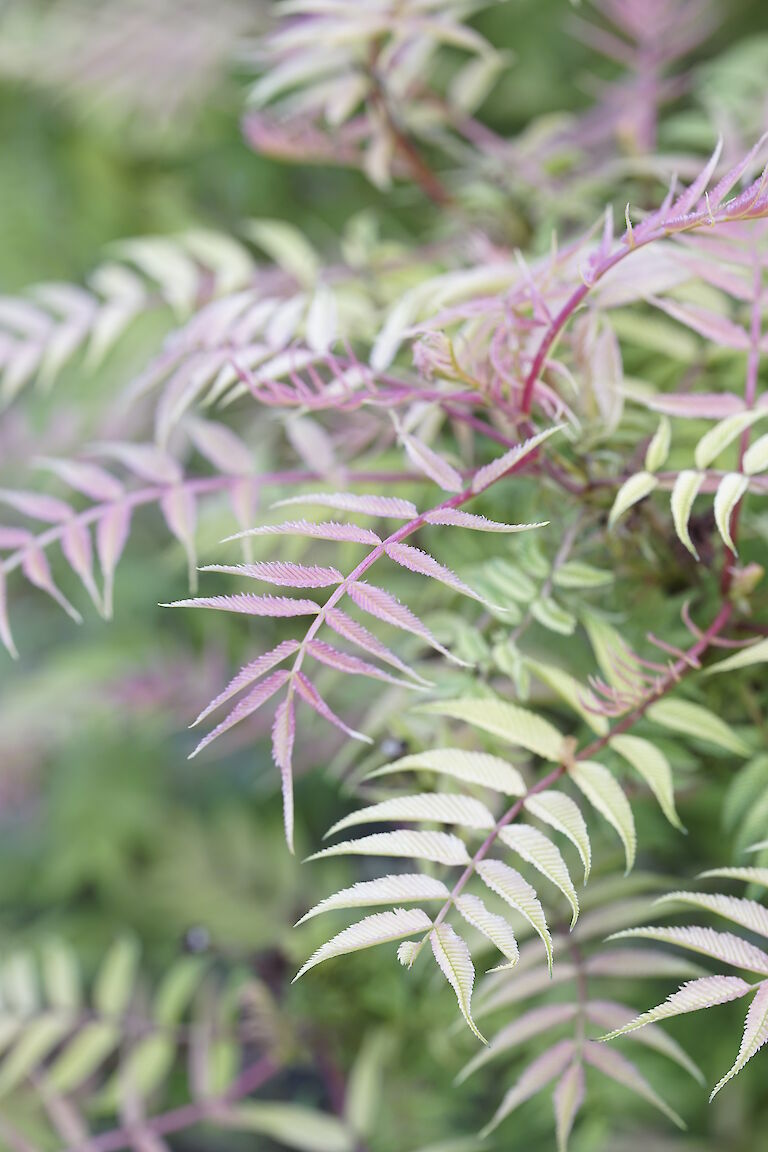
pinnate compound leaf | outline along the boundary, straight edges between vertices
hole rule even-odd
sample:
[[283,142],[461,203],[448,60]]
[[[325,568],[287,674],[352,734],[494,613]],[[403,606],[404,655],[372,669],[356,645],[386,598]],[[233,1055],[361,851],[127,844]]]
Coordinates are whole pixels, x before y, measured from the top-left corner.
[[378,833],[350,841],[345,841],[315,853],[308,860],[338,855],[355,855],[401,857],[425,860],[448,865],[465,865],[470,861],[463,841],[451,833],[424,831],[399,830],[392,832]]
[[625,794],[608,769],[596,762],[588,761],[578,761],[569,770],[569,776],[593,806],[616,830],[624,846],[627,873],[633,868],[636,851],[636,832],[631,808]]
[[462,894],[455,899],[455,906],[464,919],[489,939],[509,962],[501,967],[506,969],[515,966],[519,959],[519,951],[516,939],[510,926],[504,918],[489,911],[481,899],[471,894]]
[[490,890],[494,892],[527,920],[540,937],[545,947],[549,969],[551,974],[553,955],[551,938],[542,906],[534,889],[519,873],[501,861],[485,859],[479,862],[476,869],[477,873]]
[[536,829],[526,825],[516,824],[501,829],[499,836],[503,843],[509,847],[560,889],[571,907],[572,913],[571,928],[575,925],[579,912],[578,898],[565,862],[557,847],[544,835]]
[[702,977],[685,983],[661,1004],[654,1008],[641,1014],[626,1024],[601,1037],[600,1041],[608,1041],[651,1023],[683,1014],[709,1008],[744,996],[752,990],[752,986],[738,977],[717,975]]
[[436,961],[456,995],[460,1010],[469,1028],[482,1043],[488,1043],[477,1028],[472,1017],[471,1004],[475,973],[468,947],[465,942],[448,923],[441,923],[430,932],[430,943]]
[[399,873],[367,881],[361,881],[326,898],[304,915],[297,923],[300,924],[326,911],[356,907],[374,906],[380,904],[398,904],[402,902],[419,902],[423,900],[446,900],[449,896],[449,890],[442,881],[424,874],[414,873]]
[[373,914],[345,929],[319,948],[302,967],[294,978],[294,982],[316,965],[330,958],[361,950],[380,944],[397,940],[431,930],[432,922],[422,909],[394,909],[394,910]]
[[737,968],[768,976],[768,954],[733,933],[719,932],[707,927],[690,926],[685,927],[647,927],[628,929],[614,934],[608,939],[635,938],[651,939],[664,943],[673,944],[685,949],[705,955]]
[[672,825],[682,830],[683,828],[675,807],[673,784],[671,768],[665,756],[657,746],[646,740],[632,735],[619,734],[610,740],[610,746],[624,758],[642,777],[654,793],[665,816]]
[[622,485],[617,493],[609,515],[609,526],[612,527],[630,508],[653,492],[658,485],[658,480],[651,472],[643,471],[630,476]]
[[614,1048],[609,1050],[597,1043],[587,1042],[584,1047],[584,1057],[587,1062],[603,1074],[646,1100],[669,1118],[682,1130],[687,1126],[677,1113],[657,1093],[635,1065]]
[[678,538],[692,555],[698,560],[698,553],[690,537],[689,524],[692,506],[704,480],[704,474],[696,471],[686,470],[680,473],[675,481],[671,496],[671,507],[675,529]]
[[750,1005],[745,1022],[743,1035],[736,1061],[728,1072],[717,1084],[711,1094],[710,1100],[735,1076],[768,1040],[768,984],[764,983],[758,989]]
[[573,800],[562,792],[548,791],[528,797],[523,804],[529,814],[547,824],[568,838],[576,847],[584,867],[584,883],[587,883],[591,865],[591,845],[586,824],[580,810]]
[[525,780],[517,769],[502,759],[486,753],[471,752],[461,749],[441,748],[413,754],[403,757],[369,773],[365,779],[371,779],[400,772],[421,771],[431,771],[467,783],[479,785],[506,795],[521,796],[526,792]]
[[520,1076],[515,1084],[506,1094],[491,1121],[483,1130],[481,1135],[485,1136],[489,1134],[520,1105],[537,1094],[554,1079],[562,1074],[571,1062],[576,1047],[572,1040],[563,1040],[548,1049],[534,1060]]
[[558,1152],[566,1152],[569,1138],[574,1122],[583,1103],[585,1095],[585,1079],[583,1065],[579,1062],[573,1062],[564,1072],[555,1088],[553,1098],[556,1126],[556,1135]]
[[275,503],[272,507],[307,504],[379,517],[409,520],[419,516],[416,507],[409,501],[397,498],[374,495],[342,494],[305,494],[284,499]]
[[325,837],[330,836],[343,829],[365,823],[408,821],[426,821],[488,830],[494,826],[494,819],[487,807],[476,799],[456,794],[440,793],[424,793],[415,795],[394,797],[354,812],[343,818],[331,827]]
[[462,721],[523,748],[549,761],[559,761],[563,748],[563,736],[552,724],[537,715],[500,700],[491,698],[463,698],[455,700],[440,701],[421,706],[420,710]]
[[688,701],[673,699],[665,699],[652,704],[646,711],[647,717],[655,723],[674,731],[710,742],[738,755],[745,756],[749,755],[749,748],[721,719],[709,710]]

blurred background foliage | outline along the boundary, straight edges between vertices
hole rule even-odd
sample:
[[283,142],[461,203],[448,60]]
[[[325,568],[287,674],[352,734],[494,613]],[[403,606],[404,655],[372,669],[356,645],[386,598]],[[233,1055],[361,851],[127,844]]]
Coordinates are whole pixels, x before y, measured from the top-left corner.
[[[185,593],[184,559],[147,517],[119,574],[116,620],[108,627],[91,615],[80,629],[35,594],[19,601],[16,628],[25,652],[19,667],[0,660],[0,948],[34,947],[54,933],[72,944],[89,972],[114,938],[127,932],[139,938],[151,973],[190,951],[245,964],[262,978],[333,1069],[324,1082],[311,1060],[277,1085],[284,1099],[328,1106],[334,1076],[348,1077],[362,1051],[373,1070],[372,1152],[402,1152],[424,1145],[459,1152],[488,1116],[497,1096],[496,1074],[454,1090],[451,1080],[467,1053],[467,1040],[450,1028],[455,1006],[416,973],[411,981],[375,953],[285,991],[299,959],[308,953],[313,933],[293,934],[290,926],[325,893],[360,874],[341,860],[310,870],[299,863],[338,814],[339,779],[350,767],[335,761],[331,740],[298,785],[298,856],[285,851],[275,774],[265,743],[242,740],[225,755],[186,762],[192,743],[185,726],[247,650],[236,621],[220,616],[213,627],[155,606]],[[411,187],[380,194],[355,172],[281,165],[244,148],[240,131],[245,76],[243,43],[262,26],[268,5],[257,0],[130,0],[0,0],[0,139],[2,143],[0,291],[12,292],[35,280],[80,280],[119,238],[206,225],[236,234],[247,217],[280,217],[301,226],[322,250],[363,209],[375,212],[384,236],[421,239],[430,233],[432,212]],[[562,0],[513,0],[481,13],[477,24],[497,47],[509,47],[515,63],[489,102],[485,118],[502,134],[517,134],[551,114],[575,111],[589,103],[587,76],[611,71],[567,31],[573,8]],[[768,77],[768,13],[764,0],[720,0],[720,25],[693,62],[693,89],[664,121],[665,142],[711,145],[711,120],[752,106],[759,131]],[[28,441],[64,451],[156,341],[167,317],[140,323],[94,379],[73,371],[51,397],[28,395],[23,405],[0,418],[0,483],[19,482],[18,462]],[[702,1106],[701,1089],[675,1068],[666,1092],[694,1128],[674,1149],[758,1152],[768,1148],[768,1106],[764,1061],[755,1061],[709,1111]],[[723,787],[680,797],[688,841],[662,836],[655,807],[639,803],[641,845],[650,853],[666,845],[670,873],[681,875],[709,863],[728,781],[715,760],[708,766]],[[659,1151],[672,1146],[618,1090],[609,1110],[593,1104],[573,1140],[574,1150]],[[701,1062],[708,1078],[730,1062],[739,1012],[719,1009],[722,1045],[710,1017],[682,1022],[674,1032]],[[554,1146],[547,1098],[529,1104],[488,1146],[529,1152]],[[121,78],[102,56],[131,35],[153,41],[153,58],[172,62],[174,76],[161,78],[155,62]],[[221,1138],[197,1133],[178,1145],[200,1151],[222,1147]],[[680,606],[661,600],[654,606],[660,635]],[[270,1149],[268,1137],[254,1136],[233,1147]],[[397,725],[380,735],[396,745],[409,732]],[[118,40],[91,45],[97,23]],[[624,1134],[617,1137],[606,1115],[617,1108]],[[534,225],[515,217],[509,232]],[[728,860],[728,831],[717,855]]]

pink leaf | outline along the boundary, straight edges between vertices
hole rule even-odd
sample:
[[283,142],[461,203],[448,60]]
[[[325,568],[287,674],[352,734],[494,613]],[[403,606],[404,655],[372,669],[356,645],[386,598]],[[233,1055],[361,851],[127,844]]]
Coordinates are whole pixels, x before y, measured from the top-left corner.
[[190,756],[191,759],[196,756],[216,738],[244,719],[250,716],[275,694],[290,678],[291,674],[287,669],[280,669],[265,679],[251,692],[238,702],[222,722],[200,741]]
[[7,611],[7,600],[6,579],[4,571],[0,567],[0,640],[9,653],[14,659],[18,658],[18,652],[15,645],[9,623]]
[[747,331],[726,317],[706,309],[692,305],[683,305],[671,300],[651,296],[650,302],[670,316],[717,345],[739,350],[749,349],[750,339]]
[[127,504],[116,504],[101,516],[98,522],[96,540],[100,566],[103,574],[104,581],[103,606],[104,614],[107,619],[112,617],[113,599],[114,573],[127,541],[130,529],[131,509]]
[[254,471],[253,454],[244,442],[226,425],[216,422],[196,418],[187,420],[186,428],[197,451],[204,457],[223,475],[247,475]]
[[481,1136],[490,1132],[517,1107],[535,1095],[556,1077],[560,1075],[571,1062],[575,1046],[573,1040],[563,1040],[543,1052],[524,1070],[512,1088],[508,1090],[491,1122],[482,1132]]
[[310,504],[374,516],[408,520],[415,518],[418,514],[416,507],[409,501],[391,497],[343,493],[341,494],[308,494],[289,498],[276,502],[272,507],[279,507],[297,504]]
[[299,672],[295,678],[296,690],[303,700],[308,704],[324,719],[352,738],[357,739],[365,743],[373,743],[371,738],[347,726],[330,708],[319,694],[314,686],[303,673]]
[[95,501],[110,501],[120,499],[124,491],[122,484],[106,470],[94,464],[77,461],[60,460],[46,457],[37,461],[38,466],[52,472],[71,488],[89,497]]
[[320,662],[339,671],[353,675],[362,675],[381,680],[393,684],[415,689],[415,685],[392,676],[373,665],[353,655],[336,649],[324,642],[313,639],[307,644],[307,650],[310,655]]
[[138,477],[154,484],[163,485],[177,483],[182,479],[182,472],[176,461],[165,452],[153,444],[135,444],[116,442],[95,444],[93,453],[117,460]]
[[353,525],[330,521],[317,523],[302,520],[288,522],[278,525],[268,525],[246,530],[224,539],[224,543],[250,536],[281,534],[292,534],[333,541],[377,545],[381,543],[380,537],[370,530]]
[[710,204],[713,209],[719,206],[723,199],[738,182],[753,162],[757,155],[762,149],[768,138],[768,134],[763,134],[757,142],[743,158],[723,176],[713,189],[710,198]]
[[197,580],[195,546],[196,512],[196,502],[193,494],[186,488],[180,485],[174,485],[165,492],[160,501],[160,507],[169,530],[183,546],[187,554],[189,583],[192,591],[196,590]]
[[229,683],[225,689],[202,711],[190,727],[194,727],[204,720],[224,703],[243,689],[247,687],[289,656],[293,654],[299,649],[300,645],[296,639],[290,639],[282,642],[273,649],[243,667]]
[[81,623],[82,619],[80,615],[54,583],[50,570],[47,558],[42,550],[37,547],[32,547],[24,553],[22,561],[22,571],[30,582],[36,587],[49,594],[76,623]]
[[427,553],[408,545],[400,543],[394,543],[385,546],[386,554],[394,561],[412,572],[440,581],[455,590],[469,597],[484,603],[484,600],[449,569],[441,564]]
[[553,1094],[553,1098],[558,1144],[559,1149],[565,1149],[576,1117],[583,1104],[585,1095],[585,1080],[583,1064],[574,1062],[567,1068],[558,1082]]
[[343,579],[342,574],[333,567],[305,566],[297,563],[279,562],[258,562],[240,565],[210,565],[203,567],[200,571],[216,571],[264,581],[277,585],[298,588],[320,588],[340,584]]
[[707,188],[719,161],[722,150],[722,138],[717,144],[708,162],[690,186],[684,190],[674,203],[672,209],[676,215],[682,215],[694,209],[703,196]]
[[419,439],[401,431],[399,436],[408,456],[415,466],[445,491],[459,493],[463,488],[463,482],[460,473],[432,449]]
[[436,525],[447,525],[489,532],[504,533],[515,533],[545,526],[550,522],[541,522],[517,524],[506,524],[490,520],[483,516],[470,513],[457,509],[445,508],[436,510],[426,513],[424,518],[428,523]]
[[100,597],[93,576],[93,554],[90,534],[88,528],[75,519],[65,525],[61,540],[62,552],[73,570],[80,579],[97,609],[101,611]]
[[0,492],[0,501],[12,507],[22,514],[47,523],[61,523],[73,517],[75,513],[73,508],[65,502],[53,497],[32,492],[7,490],[3,488]]
[[745,406],[742,398],[730,393],[663,393],[644,400],[645,404],[654,411],[674,417],[693,419],[706,419],[719,420],[743,410]]
[[466,666],[464,662],[454,656],[440,644],[423,622],[414,615],[409,608],[389,593],[382,589],[362,581],[350,583],[348,590],[349,596],[362,610],[395,627],[415,635],[453,661]]
[[0,548],[7,549],[16,549],[25,547],[33,538],[32,534],[28,530],[19,528],[2,526],[0,529]]
[[292,756],[295,737],[295,710],[293,694],[289,694],[285,700],[279,704],[275,715],[272,733],[272,749],[274,761],[280,770],[284,822],[286,838],[290,851],[294,852],[293,835],[294,813],[293,797]]
[[545,441],[552,435],[561,430],[562,426],[555,426],[533,436],[510,450],[476,472],[471,485],[474,494],[482,491],[521,463],[534,452]]
[[245,593],[228,596],[201,597],[160,605],[164,607],[199,607],[258,616],[277,617],[288,617],[315,614],[319,611],[319,605],[312,601],[267,595],[259,596]]
[[432,686],[430,682],[421,677],[359,622],[353,619],[341,610],[337,608],[330,608],[326,610],[325,618],[327,625],[343,637],[349,640],[384,662],[410,676],[425,686]]

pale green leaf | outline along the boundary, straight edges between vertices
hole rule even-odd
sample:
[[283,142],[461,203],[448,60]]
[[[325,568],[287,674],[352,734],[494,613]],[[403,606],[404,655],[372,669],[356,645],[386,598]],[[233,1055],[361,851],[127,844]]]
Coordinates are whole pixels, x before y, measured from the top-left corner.
[[706,669],[704,674],[709,675],[736,670],[760,663],[768,662],[768,637],[736,652]]
[[579,808],[571,798],[559,791],[548,791],[528,797],[524,803],[525,810],[536,818],[549,825],[567,837],[575,846],[581,858],[584,868],[584,884],[587,882],[591,866],[591,845],[586,824]]
[[700,472],[685,470],[680,473],[675,481],[671,496],[671,509],[676,533],[678,538],[693,556],[698,560],[698,553],[690,537],[689,522],[693,504],[704,480],[704,475]]
[[749,755],[749,748],[732,730],[728,725],[712,712],[698,705],[688,701],[673,699],[665,699],[652,704],[645,713],[649,719],[667,729],[710,742],[738,755],[745,756]]
[[752,409],[736,413],[727,417],[712,427],[701,439],[695,449],[695,462],[697,469],[703,470],[708,468],[723,450],[756,422],[768,415],[765,410],[756,410]]
[[366,780],[403,771],[430,771],[472,784],[476,784],[507,795],[520,796],[526,791],[525,783],[518,769],[498,757],[485,753],[446,748],[416,753],[403,757],[368,774]]
[[541,938],[546,950],[549,969],[551,973],[553,959],[552,942],[543,909],[534,889],[519,873],[501,861],[485,859],[477,864],[476,871],[485,884],[525,918]]
[[422,706],[419,710],[460,720],[503,739],[512,744],[525,748],[546,760],[557,761],[561,758],[564,737],[555,727],[541,717],[500,700],[489,698],[465,698],[454,700],[436,702]]
[[641,471],[628,478],[619,489],[614,500],[609,516],[609,527],[613,527],[616,523],[630,508],[653,492],[658,485],[658,480],[650,472]]
[[722,478],[716,493],[714,503],[714,510],[716,525],[721,537],[726,545],[732,552],[736,553],[737,549],[732,537],[730,527],[733,512],[747,490],[749,482],[747,477],[738,473],[729,473]]
[[373,914],[345,929],[319,948],[302,967],[294,978],[294,982],[312,968],[328,959],[428,931],[432,925],[431,919],[420,909],[395,909],[390,911]]
[[537,829],[526,825],[515,824],[502,828],[499,834],[500,840],[535,868],[560,890],[566,898],[572,910],[571,928],[575,925],[579,912],[578,898],[565,862],[557,847],[543,834]]
[[654,793],[665,816],[672,825],[684,830],[675,807],[673,784],[671,768],[665,756],[657,746],[646,740],[632,735],[619,734],[610,740],[610,746],[624,758],[642,777]]
[[645,458],[645,468],[649,473],[653,473],[663,466],[668,457],[671,441],[671,426],[669,420],[666,416],[662,416],[657,429],[648,446]]

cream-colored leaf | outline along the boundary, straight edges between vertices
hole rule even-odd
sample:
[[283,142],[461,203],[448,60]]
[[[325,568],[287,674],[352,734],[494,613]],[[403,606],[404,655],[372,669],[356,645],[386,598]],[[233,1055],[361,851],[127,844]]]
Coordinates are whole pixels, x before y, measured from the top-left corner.
[[683,1014],[704,1009],[742,997],[752,990],[752,986],[740,978],[728,976],[714,975],[686,982],[661,1004],[650,1010],[643,1013],[624,1025],[601,1037],[600,1041],[607,1041],[648,1024]]
[[488,1043],[475,1025],[471,1011],[471,1003],[475,972],[467,945],[448,923],[444,923],[435,927],[430,934],[432,950],[438,965],[455,992],[460,1009],[470,1029],[483,1044]]
[[477,864],[476,870],[483,882],[529,922],[544,943],[550,972],[552,968],[553,955],[551,938],[542,906],[532,886],[516,871],[501,861],[485,859]]
[[363,907],[384,904],[389,905],[426,900],[446,900],[449,896],[449,891],[443,882],[427,875],[415,873],[411,874],[404,873],[386,876],[369,881],[360,881],[326,898],[311,909],[297,922],[297,926],[326,911],[356,907]]
[[471,894],[465,894],[456,898],[455,903],[457,909],[464,919],[489,939],[509,962],[502,967],[508,968],[514,966],[519,961],[519,952],[517,942],[511,927],[503,917],[489,911],[481,899]]
[[543,834],[537,829],[526,825],[514,824],[501,829],[499,836],[504,843],[540,872],[564,894],[571,908],[572,912],[571,928],[575,925],[579,912],[578,898],[565,862],[557,847]]
[[759,987],[747,1013],[742,1040],[737,1058],[731,1069],[718,1083],[711,1094],[710,1101],[729,1080],[733,1078],[768,1040],[768,984],[764,984]]
[[708,741],[738,755],[744,756],[749,755],[749,748],[732,730],[728,725],[712,712],[696,704],[687,701],[675,699],[665,699],[652,704],[646,711],[647,717],[661,726],[680,733]]
[[624,845],[627,874],[634,864],[636,849],[636,835],[634,821],[630,805],[622,789],[607,769],[597,762],[579,761],[569,771],[569,775],[593,806],[616,830]]
[[580,855],[584,868],[584,884],[587,882],[591,866],[591,845],[586,824],[580,810],[573,800],[562,792],[548,791],[527,798],[524,803],[525,808],[531,815],[552,827],[564,835],[573,843]]
[[431,928],[431,920],[421,909],[395,909],[390,911],[373,914],[345,929],[319,948],[302,967],[294,978],[294,981],[318,964],[330,958],[346,954],[427,931]]
[[378,833],[355,840],[342,842],[327,848],[309,857],[308,861],[336,855],[355,855],[401,857],[427,860],[448,865],[459,865],[468,863],[469,859],[464,843],[455,835],[442,832],[401,830],[392,832]]
[[498,757],[485,753],[446,748],[430,750],[405,756],[368,774],[365,779],[371,779],[400,772],[429,771],[468,783],[482,786],[507,795],[519,796],[525,794],[526,788],[522,775],[517,769]]
[[664,943],[673,944],[690,951],[699,953],[741,969],[768,976],[768,956],[760,949],[735,934],[716,931],[708,927],[689,926],[685,927],[647,927],[628,929],[614,934],[608,939],[635,938],[651,939]]
[[415,795],[394,797],[351,813],[332,826],[326,834],[328,837],[346,828],[366,823],[410,821],[429,821],[480,829],[491,829],[495,822],[493,817],[485,805],[473,798],[456,794],[440,793],[423,793]]

